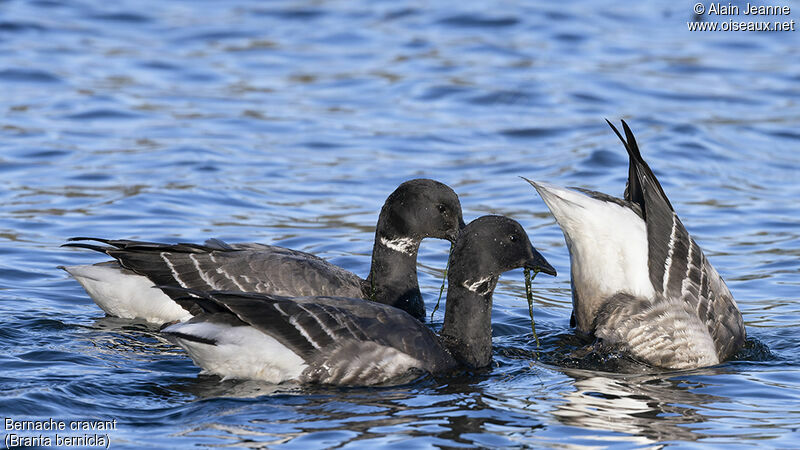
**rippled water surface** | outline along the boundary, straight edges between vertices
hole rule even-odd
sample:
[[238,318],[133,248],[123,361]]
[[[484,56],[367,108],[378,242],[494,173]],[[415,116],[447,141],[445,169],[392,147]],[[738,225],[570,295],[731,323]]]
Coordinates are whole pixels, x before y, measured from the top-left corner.
[[[800,441],[800,305],[800,32],[688,32],[693,2],[493,2],[344,2],[72,1],[0,1],[0,400],[0,414],[16,419],[117,420],[111,446],[371,447],[376,446],[626,446],[720,444],[794,446]],[[69,237],[83,235],[194,243],[213,236],[234,242],[260,241],[313,252],[361,275],[367,274],[374,226],[382,201],[401,181],[417,177],[435,178],[451,185],[461,197],[466,221],[491,212],[518,219],[561,275],[535,278],[536,322],[542,346],[536,359],[520,270],[505,274],[495,294],[494,363],[489,370],[455,379],[424,378],[405,386],[385,388],[327,388],[226,381],[200,374],[182,350],[159,340],[157,330],[143,323],[105,317],[80,287],[56,266],[101,261],[95,253],[58,247]],[[535,192],[518,175],[622,195],[628,158],[603,119],[627,119],[680,216],[734,292],[748,329],[748,347],[733,361],[704,370],[636,375],[609,373],[568,358],[577,343],[570,329],[569,259],[561,233]],[[430,313],[437,294],[449,247],[445,242],[427,240],[420,252],[420,282]]]

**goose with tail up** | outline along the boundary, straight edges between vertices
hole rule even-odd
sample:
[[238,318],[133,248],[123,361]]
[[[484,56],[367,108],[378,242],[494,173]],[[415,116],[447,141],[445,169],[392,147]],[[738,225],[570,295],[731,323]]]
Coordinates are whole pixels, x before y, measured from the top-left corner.
[[567,189],[526,179],[539,193],[563,232],[570,255],[573,308],[571,324],[581,332],[597,338],[600,348],[624,351],[653,366],[669,369],[685,369],[715,365],[731,358],[745,343],[746,333],[741,314],[728,287],[684,227],[654,174],[642,157],[633,134],[626,122],[621,121],[626,138],[608,121],[626,149],[629,157],[629,173],[623,199],[579,188]]

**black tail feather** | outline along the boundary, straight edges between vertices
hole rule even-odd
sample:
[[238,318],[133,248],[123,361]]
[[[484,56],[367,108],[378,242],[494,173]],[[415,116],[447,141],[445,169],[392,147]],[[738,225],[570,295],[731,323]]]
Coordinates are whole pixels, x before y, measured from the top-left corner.
[[616,134],[621,141],[627,150],[628,148],[629,150],[628,144],[616,127],[606,118],[607,119],[605,119],[608,124]]
[[166,293],[169,291],[180,294],[187,294],[178,297],[187,297],[192,296],[209,299],[212,299],[211,295],[207,292],[178,286],[166,285],[155,285],[154,288],[160,289]]
[[638,161],[644,163],[634,135],[632,131],[628,125],[624,120],[621,120],[626,137],[627,143],[627,147],[632,156]]
[[114,248],[109,247],[84,243],[76,243],[72,242],[70,243],[62,244],[61,247],[83,248],[95,251],[102,253],[106,253]]
[[100,242],[104,244],[118,248],[123,248],[128,245],[133,244],[140,243],[140,242],[128,240],[116,240],[100,238],[90,237],[71,237],[66,240],[70,242],[79,241],[89,241]]
[[[126,249],[132,246],[143,245],[154,245],[150,243],[130,240],[118,240],[90,237],[72,237],[67,239],[68,243],[61,246],[64,247],[74,247],[85,248],[106,253],[111,250],[118,249]],[[99,242],[107,245],[109,247],[94,246],[84,243],[76,243],[76,241],[88,241]]]
[[217,313],[232,313],[222,302],[215,297],[216,294],[225,294],[221,291],[202,291],[174,286],[163,285],[165,286],[153,286],[162,290],[184,309],[188,311],[194,316],[206,313],[212,314]]
[[[142,241],[122,239],[109,239],[89,237],[72,237],[66,240],[70,243],[62,245],[69,247],[80,247],[100,251],[105,253],[112,250],[154,252],[202,253],[214,251],[233,251],[235,249],[222,241],[215,239],[207,240],[206,245],[193,243],[184,243],[170,244]],[[109,247],[90,247],[89,244],[75,244],[74,241],[88,241],[101,242]],[[104,250],[97,250],[100,248],[104,248]]]
[[101,238],[87,237],[72,237],[67,239],[67,241],[92,241],[101,242],[106,244],[110,244],[110,240]]
[[624,145],[629,156],[629,175],[624,194],[624,199],[639,204],[645,217],[647,213],[644,199],[645,197],[643,185],[653,186],[658,190],[659,194],[671,211],[675,211],[653,172],[647,163],[643,159],[634,135],[627,123],[623,120],[621,121],[626,138],[624,138],[617,128],[606,118],[606,121]]
[[217,345],[217,342],[215,340],[201,337],[189,334],[178,332],[163,331],[162,329],[162,333],[168,337],[174,338],[211,345]]

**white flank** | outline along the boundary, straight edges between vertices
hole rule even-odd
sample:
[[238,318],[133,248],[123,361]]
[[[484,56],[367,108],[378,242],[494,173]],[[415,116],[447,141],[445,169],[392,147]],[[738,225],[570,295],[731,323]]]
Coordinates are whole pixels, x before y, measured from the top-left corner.
[[407,255],[413,255],[416,248],[417,248],[417,244],[415,240],[411,238],[399,238],[391,240],[381,237],[379,242],[384,246],[392,250],[397,251],[403,253]]
[[153,282],[146,277],[125,269],[114,263],[103,263],[99,264],[65,267],[64,269],[79,282],[97,305],[109,315],[129,319],[139,318],[158,324],[191,318],[190,313],[181,307],[159,289],[153,287]]
[[579,328],[588,331],[602,301],[619,292],[627,293],[635,297],[653,298],[655,291],[649,278],[648,265],[648,242],[645,222],[632,210],[617,204],[592,198],[582,193],[544,183],[536,183],[535,187],[561,227],[570,253],[572,283],[580,303],[574,305]]
[[248,326],[233,327],[229,325],[206,322],[185,322],[168,326],[164,331],[194,336],[215,341],[216,345],[202,343],[172,336],[174,340],[185,349],[193,361],[206,372],[220,376],[224,379],[250,379],[261,380],[272,383],[277,383],[298,378],[308,366],[302,358],[270,336]]

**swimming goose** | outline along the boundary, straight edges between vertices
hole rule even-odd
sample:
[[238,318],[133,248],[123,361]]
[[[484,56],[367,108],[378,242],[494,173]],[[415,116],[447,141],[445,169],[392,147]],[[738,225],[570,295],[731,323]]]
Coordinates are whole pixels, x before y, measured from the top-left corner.
[[141,318],[158,324],[191,318],[192,314],[174,301],[175,291],[152,289],[153,285],[179,287],[197,290],[229,290],[266,293],[289,296],[324,295],[372,299],[405,310],[420,320],[424,319],[425,310],[418,284],[416,262],[419,245],[423,238],[432,237],[454,241],[464,224],[459,199],[451,188],[437,181],[426,179],[417,179],[403,182],[387,199],[381,210],[376,228],[370,273],[365,280],[310,253],[257,243],[228,244],[213,238],[204,244],[168,244],[123,240],[108,240],[93,238],[73,238],[69,241],[98,241],[107,245],[72,242],[64,246],[86,248],[107,254],[116,260],[92,265],[62,267],[80,283],[98,306],[110,315],[125,318]]
[[642,157],[633,134],[624,120],[622,126],[628,141],[609,123],[626,148],[630,159],[628,180],[623,199],[578,188],[571,190],[528,180],[535,187],[562,229],[570,255],[573,308],[571,326],[598,339],[601,346],[623,350],[654,366],[672,369],[683,369],[715,365],[730,358],[744,344],[746,335],[741,314],[727,286],[680,221],[657,179]]
[[444,325],[439,336],[406,312],[379,303],[356,299],[319,296],[291,298],[267,294],[232,292],[190,292],[200,297],[179,297],[178,301],[190,309],[200,308],[204,311],[190,320],[165,327],[163,331],[167,337],[185,349],[194,362],[205,371],[225,378],[257,379],[275,383],[291,380],[300,382],[342,385],[369,385],[386,383],[412,371],[420,370],[434,374],[451,372],[460,368],[477,368],[489,365],[491,358],[491,317],[493,292],[500,275],[511,269],[522,267],[555,275],[555,271],[533,247],[526,233],[517,222],[502,216],[483,216],[463,228],[451,255]]

